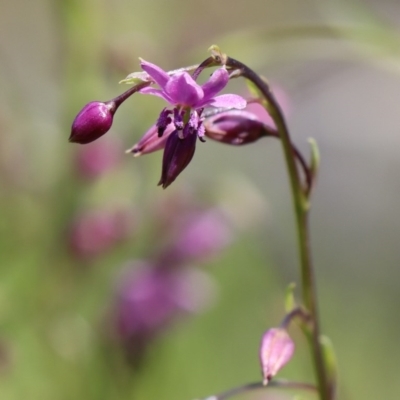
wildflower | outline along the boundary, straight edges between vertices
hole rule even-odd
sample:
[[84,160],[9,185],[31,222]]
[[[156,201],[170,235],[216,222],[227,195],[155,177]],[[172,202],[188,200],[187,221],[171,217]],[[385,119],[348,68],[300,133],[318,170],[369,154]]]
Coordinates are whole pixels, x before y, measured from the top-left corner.
[[268,383],[277,373],[291,358],[294,352],[294,343],[284,328],[271,328],[263,335],[260,350],[260,359],[264,381],[264,385],[267,385]]
[[[165,147],[162,174],[159,184],[164,188],[170,185],[189,163],[194,155],[197,137],[203,142],[205,131],[201,115],[206,106],[242,109],[246,106],[246,101],[240,96],[233,94],[216,95],[228,84],[229,75],[225,67],[217,69],[211,76],[207,82],[202,85],[197,84],[188,72],[182,71],[170,75],[159,67],[142,59],[141,64],[142,68],[160,88],[158,89],[148,86],[139,90],[140,93],[153,95],[163,98],[174,108],[170,109],[164,108],[161,113],[155,125],[146,135],[148,140],[157,147],[165,144],[155,141],[155,130],[158,137],[169,134]],[[141,152],[138,144],[132,150],[136,149],[136,154]]]
[[114,101],[104,103],[102,102],[94,101],[85,105],[75,118],[72,125],[69,141],[81,144],[87,144],[97,139],[106,133],[111,128],[113,121],[113,116],[117,108]]

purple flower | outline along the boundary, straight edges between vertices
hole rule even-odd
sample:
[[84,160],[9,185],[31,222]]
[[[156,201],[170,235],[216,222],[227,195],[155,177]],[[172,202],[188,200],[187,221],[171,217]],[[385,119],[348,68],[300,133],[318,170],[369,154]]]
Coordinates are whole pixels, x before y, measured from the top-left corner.
[[140,362],[149,344],[167,329],[177,319],[181,316],[201,311],[208,304],[213,293],[213,283],[207,275],[191,268],[173,268],[150,261],[136,261],[121,274],[115,304],[111,313],[113,333],[116,337],[125,347],[131,360],[135,363]]
[[264,385],[267,385],[268,383],[277,373],[291,358],[294,352],[294,343],[284,328],[271,328],[263,335],[260,350],[260,359],[264,381]]
[[156,140],[155,131],[160,138],[165,134],[169,134],[165,146],[162,175],[159,184],[165,188],[170,185],[189,163],[194,154],[197,137],[203,142],[205,132],[201,115],[206,106],[242,109],[246,106],[246,100],[240,96],[233,94],[216,95],[228,84],[229,75],[225,67],[217,69],[211,76],[207,82],[202,85],[197,84],[188,72],[182,71],[170,75],[159,67],[142,59],[141,64],[142,68],[160,88],[144,87],[139,92],[143,94],[155,95],[164,99],[172,106],[172,110],[166,108],[162,110],[154,128],[150,129],[142,140],[131,151],[137,154],[142,154],[141,148],[143,144],[151,144],[150,149],[158,148],[164,145],[164,142]]
[[82,110],[78,113],[73,122],[71,130],[71,134],[69,140],[71,142],[82,144],[87,144],[97,139],[106,133],[111,128],[113,121],[113,116],[116,110],[116,104],[112,101],[106,103],[95,101],[85,105]]

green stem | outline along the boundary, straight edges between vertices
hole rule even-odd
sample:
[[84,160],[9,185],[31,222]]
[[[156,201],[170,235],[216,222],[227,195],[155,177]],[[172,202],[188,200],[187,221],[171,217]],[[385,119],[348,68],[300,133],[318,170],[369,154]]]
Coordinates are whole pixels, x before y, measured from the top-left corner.
[[326,364],[323,355],[323,351],[320,341],[320,327],[317,303],[317,297],[314,274],[311,257],[310,248],[310,242],[308,224],[308,217],[309,203],[306,195],[303,191],[298,171],[296,165],[290,135],[280,107],[270,89],[268,84],[257,74],[245,65],[238,61],[229,57],[222,60],[228,68],[239,70],[242,76],[254,83],[268,102],[270,106],[269,112],[275,123],[281,138],[286,162],[290,179],[291,188],[294,202],[300,257],[302,289],[303,302],[311,317],[312,323],[308,337],[312,351],[313,361],[315,371],[318,383],[318,388],[321,400],[333,400],[333,391],[329,383]]

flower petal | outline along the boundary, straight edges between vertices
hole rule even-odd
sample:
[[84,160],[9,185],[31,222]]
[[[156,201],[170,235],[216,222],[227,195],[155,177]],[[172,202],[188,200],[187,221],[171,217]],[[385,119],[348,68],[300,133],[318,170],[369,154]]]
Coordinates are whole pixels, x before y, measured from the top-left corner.
[[156,65],[141,59],[141,66],[144,71],[148,73],[153,80],[163,89],[164,89],[167,83],[170,78],[168,74],[162,69]]
[[193,79],[187,72],[183,72],[172,76],[168,82],[165,88],[165,92],[171,99],[173,104],[191,107],[196,108],[199,101],[203,99],[204,94],[202,89]]
[[162,169],[162,174],[158,185],[161,185],[164,189],[169,186],[188,165],[193,157],[196,145],[197,135],[193,134],[184,139],[180,139],[178,131],[175,131],[170,134],[166,142],[163,156]]
[[232,94],[226,94],[215,97],[207,104],[216,107],[242,109],[246,107],[247,103],[245,99],[242,97],[238,95]]
[[163,98],[165,100],[170,103],[172,102],[172,100],[163,90],[157,89],[150,87],[146,87],[140,90],[139,89],[139,93],[144,94],[148,94]]
[[158,137],[158,129],[156,125],[153,125],[143,136],[138,143],[134,145],[131,149],[127,150],[126,153],[132,153],[135,157],[139,156],[143,154],[148,154],[153,152],[164,148],[169,135],[176,129],[172,123],[167,126],[167,127],[162,137]]
[[229,80],[229,76],[227,71],[225,67],[220,68],[214,72],[206,83],[202,85],[202,87],[204,94],[203,102],[205,103],[221,91],[227,84]]

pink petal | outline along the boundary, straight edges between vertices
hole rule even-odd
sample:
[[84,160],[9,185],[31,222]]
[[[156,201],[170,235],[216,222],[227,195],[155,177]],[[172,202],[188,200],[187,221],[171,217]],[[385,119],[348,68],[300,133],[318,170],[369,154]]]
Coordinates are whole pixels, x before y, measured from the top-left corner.
[[166,93],[172,100],[172,104],[178,104],[184,106],[193,107],[197,107],[197,105],[204,95],[202,88],[199,86],[187,72],[183,72],[172,76],[168,82],[165,88]]
[[157,126],[153,125],[143,136],[137,144],[136,144],[130,149],[125,152],[132,153],[136,157],[144,154],[148,154],[164,148],[169,135],[175,130],[175,126],[171,122],[167,127],[162,137],[158,137]]
[[202,85],[202,87],[204,94],[203,102],[206,102],[220,92],[227,84],[229,80],[229,75],[225,68],[220,68],[214,72],[206,83]]
[[272,377],[276,375],[279,370],[291,359],[294,352],[294,343],[284,328],[271,328],[264,334],[261,342],[260,357],[265,386],[270,381]]
[[168,74],[162,69],[156,65],[141,59],[141,66],[144,71],[148,73],[153,80],[163,89],[164,89],[167,83],[170,78]]
[[165,100],[170,103],[172,103],[172,100],[163,90],[157,89],[150,87],[146,87],[140,90],[139,89],[139,93],[144,94],[148,94],[163,98]]
[[232,94],[225,94],[216,97],[209,102],[208,105],[219,108],[219,107],[228,108],[242,109],[246,107],[247,103],[245,99],[242,97],[238,95]]

